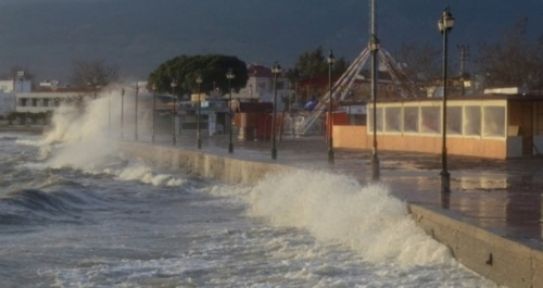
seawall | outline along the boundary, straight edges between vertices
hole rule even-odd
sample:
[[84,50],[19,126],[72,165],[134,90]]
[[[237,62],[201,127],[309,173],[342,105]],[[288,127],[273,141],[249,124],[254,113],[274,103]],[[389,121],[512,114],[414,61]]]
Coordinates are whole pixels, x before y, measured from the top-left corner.
[[[512,287],[543,288],[543,251],[503,237],[464,221],[457,215],[452,212],[442,209],[409,204],[409,210],[417,224],[421,227],[430,235],[448,247],[456,259],[465,266],[498,284]],[[123,152],[143,160],[155,166],[171,169],[181,169],[200,177],[217,179],[227,183],[238,183],[249,184],[254,183],[269,173],[274,173],[297,169],[290,166],[267,162],[260,162],[238,159],[196,151],[186,150],[170,147],[139,143],[129,143],[125,142],[120,144]]]

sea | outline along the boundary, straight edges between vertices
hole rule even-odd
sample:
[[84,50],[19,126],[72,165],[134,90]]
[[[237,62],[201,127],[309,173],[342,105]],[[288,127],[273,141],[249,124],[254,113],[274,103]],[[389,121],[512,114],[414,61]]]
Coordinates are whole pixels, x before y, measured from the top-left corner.
[[117,146],[119,139],[112,137],[109,101],[105,97],[88,102],[85,108],[60,107],[53,117],[52,128],[42,135],[0,133],[0,287],[497,287],[492,283],[457,263],[447,248],[425,234],[408,215],[406,204],[393,196],[386,185],[365,185],[348,176],[316,170],[270,175],[252,185],[235,185],[194,177],[192,172],[162,170],[124,154]]

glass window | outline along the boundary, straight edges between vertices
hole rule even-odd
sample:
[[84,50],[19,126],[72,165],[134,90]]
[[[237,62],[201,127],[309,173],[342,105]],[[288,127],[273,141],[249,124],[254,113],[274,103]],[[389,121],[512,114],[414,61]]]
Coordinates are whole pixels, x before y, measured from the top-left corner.
[[486,137],[503,137],[505,134],[505,107],[494,106],[483,107],[484,111],[484,131],[483,135]]
[[401,132],[401,114],[402,110],[401,107],[388,107],[390,108],[386,108],[385,127],[385,131],[388,132]]
[[404,132],[418,132],[419,128],[419,108],[417,107],[404,107]]
[[[382,132],[383,130],[383,108],[379,108],[379,107],[375,110],[377,110],[377,116],[376,114],[377,122],[376,124],[377,128],[377,132]],[[370,105],[369,107],[368,105],[369,110],[368,111],[368,122],[367,120],[369,131],[373,132],[373,110]]]
[[447,133],[451,134],[452,135],[461,135],[462,133],[462,107],[447,107]]
[[466,106],[465,108],[464,135],[473,136],[480,136],[481,134],[481,107],[479,106]]
[[422,120],[421,127],[421,133],[441,133],[441,107],[421,107],[421,116]]

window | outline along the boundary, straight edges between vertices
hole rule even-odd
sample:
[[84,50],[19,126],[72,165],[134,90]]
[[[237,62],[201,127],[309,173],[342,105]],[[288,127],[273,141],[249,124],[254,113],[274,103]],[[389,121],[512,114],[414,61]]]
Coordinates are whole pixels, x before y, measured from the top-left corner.
[[451,134],[452,135],[461,135],[462,133],[462,107],[447,107],[447,133]]
[[38,99],[34,98],[31,99],[32,103],[32,107],[37,107],[38,101]]
[[494,106],[483,107],[484,111],[484,131],[483,135],[486,137],[503,137],[505,134],[505,107]]
[[388,132],[401,132],[401,117],[402,109],[399,107],[388,107],[390,108],[386,108],[385,127],[385,131]]
[[404,115],[403,113],[404,121],[404,132],[409,132],[414,133],[418,132],[419,128],[419,108],[417,107],[404,107]]
[[421,133],[428,133],[435,134],[441,132],[441,107],[421,107]]
[[27,106],[27,98],[21,98],[20,101],[20,106],[24,107]]
[[[378,132],[382,132],[383,130],[383,108],[376,108],[377,112],[376,116],[377,120],[376,127],[377,125],[377,130]],[[373,132],[373,108],[369,106],[368,105],[369,110],[368,111],[368,122],[367,120],[369,131]]]
[[43,101],[43,106],[45,107],[49,107],[49,99],[45,99],[41,100]]
[[481,107],[479,106],[466,106],[465,109],[465,117],[464,130],[464,134],[468,136],[481,136]]

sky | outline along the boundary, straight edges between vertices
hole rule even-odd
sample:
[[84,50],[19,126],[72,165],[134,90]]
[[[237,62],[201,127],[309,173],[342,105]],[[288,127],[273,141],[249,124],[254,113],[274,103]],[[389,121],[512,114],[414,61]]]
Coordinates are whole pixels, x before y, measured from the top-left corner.
[[[368,0],[0,0],[0,73],[9,71],[12,66],[26,67],[39,79],[68,80],[72,69],[72,62],[82,60],[103,60],[119,67],[122,77],[144,79],[161,62],[182,54],[220,53],[237,56],[248,63],[269,64],[278,61],[286,67],[291,66],[302,52],[321,46],[325,49],[334,49],[336,55],[352,59],[366,46],[368,35]],[[470,45],[474,55],[481,43],[498,41],[508,27],[523,17],[528,17],[529,33],[534,38],[543,33],[543,0],[504,1],[498,0],[377,0],[379,37],[384,48],[394,53],[402,43],[420,42],[439,46],[441,41],[436,24],[441,12],[446,6],[450,6],[457,23],[451,35],[451,45],[462,44]]]

